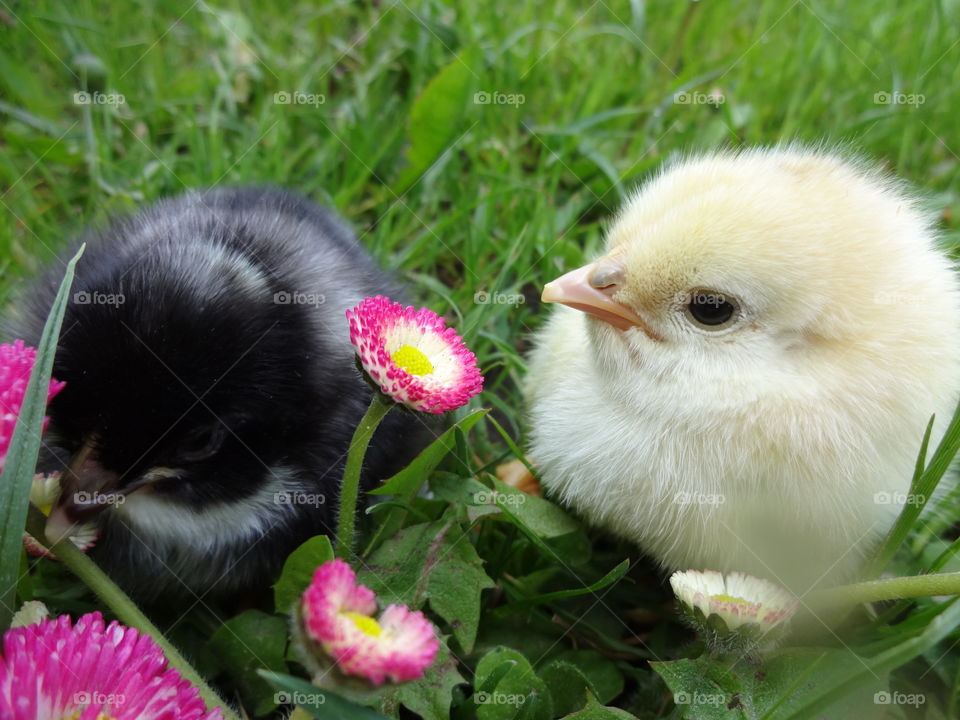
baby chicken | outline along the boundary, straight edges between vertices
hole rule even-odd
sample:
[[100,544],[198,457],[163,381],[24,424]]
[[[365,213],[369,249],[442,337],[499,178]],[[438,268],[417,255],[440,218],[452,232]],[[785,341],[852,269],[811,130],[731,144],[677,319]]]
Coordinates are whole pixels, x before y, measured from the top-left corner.
[[[344,458],[352,433],[368,405],[371,392],[356,369],[344,311],[368,295],[396,292],[393,282],[377,268],[339,218],[294,194],[275,190],[233,189],[183,194],[87,235],[88,249],[78,265],[55,361],[54,376],[67,384],[49,408],[51,422],[44,442],[63,457],[63,493],[48,522],[47,536],[63,536],[77,523],[95,520],[103,532],[92,554],[116,579],[142,599],[179,593],[234,593],[270,583],[289,552],[311,536],[331,531]],[[373,440],[365,468],[367,481],[388,477],[419,449],[424,426],[411,416],[397,412],[386,419]],[[63,270],[59,264],[16,303],[9,334],[36,344]]]
[[669,569],[739,570],[777,580],[797,592],[853,577],[902,509],[926,424],[936,414],[931,447],[940,439],[960,395],[960,288],[949,259],[938,249],[932,221],[896,181],[862,163],[803,148],[791,147],[716,154],[682,160],[646,184],[627,204],[610,228],[605,255],[545,286],[543,301],[562,304],[539,333],[531,360],[528,391],[532,430],[531,455],[540,467],[545,488],[594,523],[636,543]]

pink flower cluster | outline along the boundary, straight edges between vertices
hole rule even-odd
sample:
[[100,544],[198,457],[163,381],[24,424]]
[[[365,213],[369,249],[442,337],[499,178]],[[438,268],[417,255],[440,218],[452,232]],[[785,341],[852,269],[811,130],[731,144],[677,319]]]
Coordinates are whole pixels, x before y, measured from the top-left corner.
[[73,626],[69,615],[9,630],[3,635],[3,654],[0,658],[0,718],[7,720],[47,720],[53,718],[69,718],[73,720],[132,720],[146,718],[157,720],[223,720],[220,708],[208,711],[196,688],[168,665],[164,654],[151,638],[114,621],[107,626],[99,612],[82,616]]
[[[17,340],[12,344],[0,344],[0,472],[2,472],[5,460],[16,425],[30,376],[36,357],[36,350],[25,345],[22,340]],[[47,403],[64,387],[65,383],[50,379],[47,397]],[[43,428],[45,429],[49,418],[45,418]]]
[[422,613],[397,605],[390,605],[376,619],[377,604],[375,594],[365,586],[356,584],[356,575],[347,563],[337,558],[319,567],[302,599],[302,611],[305,631],[308,638],[319,646],[344,674],[364,677],[375,685],[382,685],[385,681],[402,682],[418,678],[433,661],[439,648],[435,629]]
[[405,307],[385,297],[367,297],[346,314],[350,328],[350,337],[364,370],[383,392],[397,402],[419,411],[440,414],[464,405],[482,389],[483,381],[474,356],[454,329],[446,327],[445,321],[430,309]]

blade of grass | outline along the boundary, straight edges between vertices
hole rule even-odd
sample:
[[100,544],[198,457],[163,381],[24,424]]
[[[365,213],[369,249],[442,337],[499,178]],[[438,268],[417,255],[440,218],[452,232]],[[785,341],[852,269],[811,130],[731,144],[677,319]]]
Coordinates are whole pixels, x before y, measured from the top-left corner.
[[0,485],[0,631],[5,631],[9,626],[16,604],[16,590],[20,569],[21,548],[31,482],[34,475],[40,448],[42,427],[46,411],[48,389],[57,345],[77,262],[84,252],[84,245],[68,263],[64,277],[49,314],[41,336],[36,358],[11,443]]

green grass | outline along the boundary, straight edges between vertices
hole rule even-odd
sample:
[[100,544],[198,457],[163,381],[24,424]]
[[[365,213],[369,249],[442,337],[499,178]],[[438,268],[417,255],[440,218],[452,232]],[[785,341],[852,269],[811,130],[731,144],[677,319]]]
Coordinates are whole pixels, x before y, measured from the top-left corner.
[[[704,149],[797,140],[847,143],[910,180],[942,215],[946,243],[960,246],[960,143],[956,131],[960,100],[960,2],[837,5],[823,2],[694,3],[615,0],[572,3],[390,2],[268,3],[110,2],[0,2],[0,124],[0,301],[22,279],[38,271],[82,227],[187,188],[234,184],[272,184],[294,188],[334,207],[355,226],[371,253],[409,279],[418,301],[457,320],[489,378],[484,399],[521,445],[525,431],[520,392],[529,337],[544,317],[537,299],[543,283],[579,263],[599,246],[605,225],[633,187],[671,155]],[[453,142],[421,178],[397,194],[408,157],[407,117],[420,91],[459,55],[466,64],[471,91],[523,95],[522,105],[468,104],[451,131]],[[75,105],[74,93],[83,88],[125,96],[121,105]],[[324,95],[319,105],[277,104],[278,91]],[[721,105],[675,103],[677,92],[723,94]],[[923,104],[883,105],[874,96],[885,91],[923,97]],[[509,450],[489,437],[479,450],[485,462]],[[654,629],[649,642],[663,651],[662,631]],[[641,679],[632,704],[640,708],[646,682]],[[477,302],[484,295],[520,302]]]

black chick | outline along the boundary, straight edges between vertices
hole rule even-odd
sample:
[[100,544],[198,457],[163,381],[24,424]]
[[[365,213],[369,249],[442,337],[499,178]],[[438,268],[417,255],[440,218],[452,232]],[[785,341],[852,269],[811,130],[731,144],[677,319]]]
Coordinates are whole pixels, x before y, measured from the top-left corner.
[[[369,402],[371,393],[356,369],[344,311],[369,295],[398,293],[393,281],[377,268],[340,219],[299,196],[279,190],[229,189],[190,193],[162,202],[81,239],[89,244],[77,272],[55,359],[54,376],[67,384],[48,409],[51,419],[45,442],[69,457],[61,500],[51,516],[47,535],[95,517],[103,532],[93,556],[122,585],[143,599],[169,596],[172,592],[233,593],[271,583],[289,552],[311,536],[332,531],[344,458],[352,433]],[[385,478],[408,461],[424,443],[425,425],[406,413],[392,413],[378,430],[367,456],[365,483]],[[36,345],[63,270],[60,265],[22,296],[11,325],[12,333]]]

